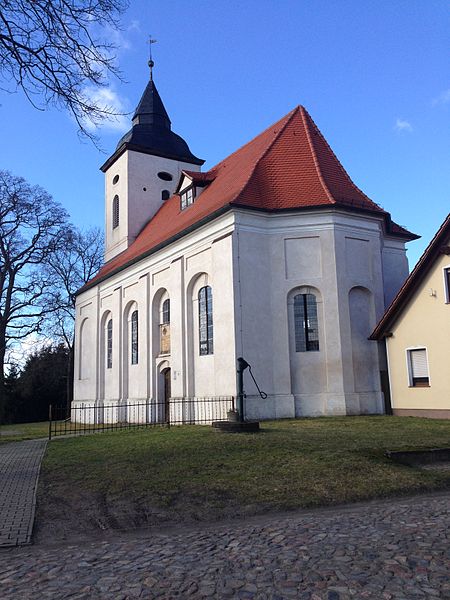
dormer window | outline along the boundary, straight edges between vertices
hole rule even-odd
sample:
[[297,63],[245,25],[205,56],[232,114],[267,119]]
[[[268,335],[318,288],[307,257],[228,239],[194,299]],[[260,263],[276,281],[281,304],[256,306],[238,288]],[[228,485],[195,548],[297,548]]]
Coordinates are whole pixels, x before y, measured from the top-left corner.
[[193,186],[191,186],[181,192],[181,201],[180,199],[181,210],[183,210],[192,204],[193,204],[195,196],[194,194],[194,190]]

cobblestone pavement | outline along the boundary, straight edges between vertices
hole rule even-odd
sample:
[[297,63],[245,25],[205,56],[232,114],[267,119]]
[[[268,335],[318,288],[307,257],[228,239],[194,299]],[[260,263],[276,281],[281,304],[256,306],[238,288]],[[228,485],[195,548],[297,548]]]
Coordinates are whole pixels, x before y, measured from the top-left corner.
[[95,542],[32,546],[0,550],[0,595],[1,599],[100,599],[205,598],[333,600],[357,599],[400,600],[450,598],[450,570],[449,495],[444,494],[360,505],[333,510],[325,509],[278,516],[254,517],[248,520],[166,530],[112,534]]
[[46,448],[47,440],[32,440],[30,441],[16,442],[0,445],[0,547],[21,545],[30,543],[34,518],[36,486],[41,462]]

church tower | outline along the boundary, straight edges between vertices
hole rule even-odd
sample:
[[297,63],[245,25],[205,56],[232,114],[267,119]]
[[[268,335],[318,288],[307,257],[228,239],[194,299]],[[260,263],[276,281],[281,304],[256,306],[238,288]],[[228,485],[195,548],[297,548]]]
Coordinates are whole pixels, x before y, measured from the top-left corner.
[[143,227],[174,192],[182,170],[199,171],[204,161],[193,155],[185,141],[171,130],[171,122],[153,80],[152,70],[154,62],[150,60],[150,78],[132,119],[132,128],[120,140],[113,155],[105,162],[101,169],[105,175],[105,261],[109,260],[129,247]]

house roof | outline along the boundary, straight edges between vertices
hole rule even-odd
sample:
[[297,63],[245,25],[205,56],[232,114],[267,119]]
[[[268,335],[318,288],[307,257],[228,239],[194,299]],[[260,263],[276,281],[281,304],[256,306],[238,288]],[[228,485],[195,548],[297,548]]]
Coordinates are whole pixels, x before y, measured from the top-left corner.
[[203,183],[210,181],[196,201],[186,209],[180,210],[180,196],[176,194],[167,200],[149,221],[129,248],[106,263],[95,278],[88,283],[88,287],[154,251],[221,213],[234,207],[239,207],[270,212],[342,207],[350,211],[372,213],[383,218],[387,234],[409,240],[419,237],[391,221],[390,215],[365,195],[352,181],[304,107],[298,106],[284,117],[207,172],[200,174],[189,171],[185,172],[193,179]]
[[431,269],[434,263],[442,252],[449,253],[450,251],[449,247],[444,245],[448,242],[450,235],[450,214],[449,214],[421,257],[413,270],[404,283],[379,322],[369,339],[375,340],[379,340],[388,334],[390,329],[405,308],[412,296]]

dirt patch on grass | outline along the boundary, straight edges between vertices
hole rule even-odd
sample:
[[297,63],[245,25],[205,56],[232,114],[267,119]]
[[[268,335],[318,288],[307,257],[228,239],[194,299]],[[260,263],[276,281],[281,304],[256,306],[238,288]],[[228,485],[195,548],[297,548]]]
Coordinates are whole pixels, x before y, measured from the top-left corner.
[[44,478],[40,483],[37,501],[36,521],[33,536],[37,543],[68,540],[74,537],[79,538],[94,539],[105,532],[115,530],[128,530],[166,525],[191,524],[201,521],[212,521],[230,519],[267,512],[268,508],[263,505],[249,505],[239,506],[236,501],[223,495],[214,499],[215,494],[207,494],[203,501],[199,498],[187,497],[182,494],[174,494],[161,500],[165,506],[152,504],[149,498],[133,496],[132,492],[128,495],[112,496],[105,491],[89,492],[72,489],[70,495],[62,495]]

